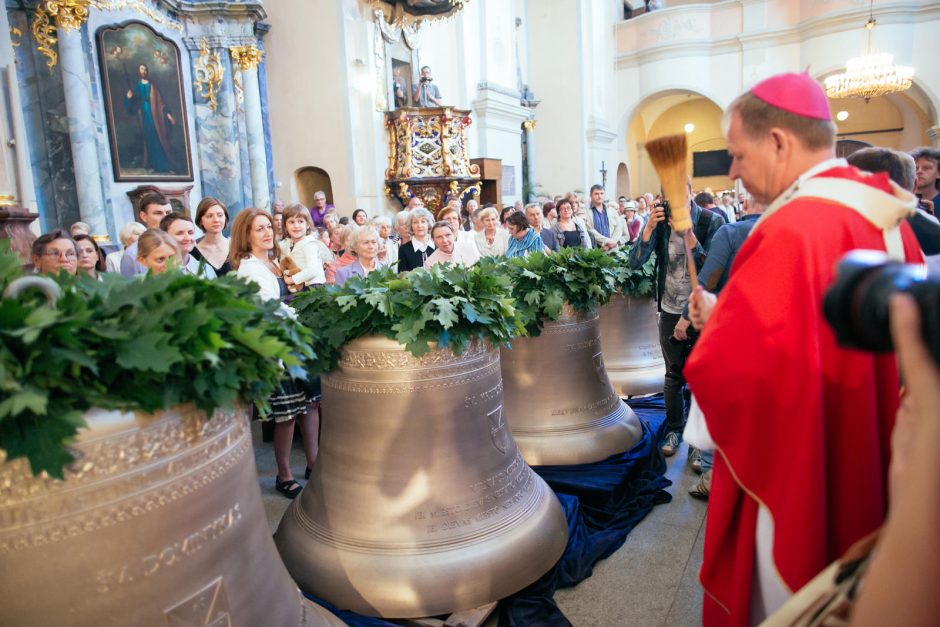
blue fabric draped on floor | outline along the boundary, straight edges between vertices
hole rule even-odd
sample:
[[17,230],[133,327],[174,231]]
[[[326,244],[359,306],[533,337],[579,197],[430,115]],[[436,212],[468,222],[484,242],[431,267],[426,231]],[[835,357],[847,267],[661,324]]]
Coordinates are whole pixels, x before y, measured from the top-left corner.
[[[594,563],[609,556],[622,546],[628,534],[655,505],[670,502],[671,496],[664,490],[672,483],[664,477],[666,464],[658,449],[665,417],[664,403],[661,395],[627,401],[643,424],[644,434],[639,443],[630,451],[596,463],[571,466],[545,466],[533,468],[554,490],[566,513],[569,529],[569,542],[563,555],[554,568],[533,584],[500,602],[498,609],[500,627],[565,626],[571,625],[553,601],[554,590],[572,586],[592,575]],[[338,610],[326,602],[307,596],[327,608],[352,627],[392,626],[387,621]]]

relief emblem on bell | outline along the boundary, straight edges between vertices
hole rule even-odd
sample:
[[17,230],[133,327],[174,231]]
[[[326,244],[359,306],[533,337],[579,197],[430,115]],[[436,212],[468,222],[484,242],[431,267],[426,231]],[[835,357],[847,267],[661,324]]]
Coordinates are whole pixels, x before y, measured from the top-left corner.
[[500,452],[505,453],[512,444],[510,434],[503,417],[503,407],[501,403],[497,408],[487,414],[490,422],[490,433],[494,444]]

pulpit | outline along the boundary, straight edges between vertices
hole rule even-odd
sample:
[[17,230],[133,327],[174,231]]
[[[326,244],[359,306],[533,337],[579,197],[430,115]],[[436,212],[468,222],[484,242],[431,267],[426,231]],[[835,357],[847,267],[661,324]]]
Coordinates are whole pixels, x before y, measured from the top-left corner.
[[386,196],[397,198],[405,206],[412,197],[417,196],[434,214],[451,199],[459,199],[463,202],[479,194],[481,187],[479,167],[471,163],[467,151],[465,129],[471,124],[470,111],[446,107],[428,108],[402,108],[386,112],[386,127],[388,135],[389,164],[386,173]]

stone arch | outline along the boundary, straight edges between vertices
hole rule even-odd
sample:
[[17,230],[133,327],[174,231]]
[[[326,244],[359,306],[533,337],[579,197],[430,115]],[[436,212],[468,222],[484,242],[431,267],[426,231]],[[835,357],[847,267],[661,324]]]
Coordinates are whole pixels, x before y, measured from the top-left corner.
[[616,181],[616,193],[617,197],[622,196],[630,197],[631,195],[629,170],[626,164],[622,162],[617,166]]
[[313,166],[305,166],[296,170],[294,174],[295,183],[299,200],[302,204],[308,207],[313,205],[314,193],[321,190],[325,192],[328,204],[333,204],[333,193],[331,180],[329,175],[324,169]]
[[[689,134],[690,150],[717,150],[727,147],[720,129],[720,120],[724,109],[720,102],[696,89],[671,88],[650,93],[639,100],[625,115],[621,122],[621,135],[625,140],[626,153],[624,161],[630,174],[630,195],[635,196],[646,191],[656,191],[659,185],[651,164],[642,146],[649,137],[683,132],[683,125],[666,125],[659,121],[676,116],[676,111],[695,110],[696,129]],[[730,181],[725,177],[711,177],[707,180],[692,182],[701,186],[719,189],[730,187]],[[690,155],[689,172],[693,173]]]

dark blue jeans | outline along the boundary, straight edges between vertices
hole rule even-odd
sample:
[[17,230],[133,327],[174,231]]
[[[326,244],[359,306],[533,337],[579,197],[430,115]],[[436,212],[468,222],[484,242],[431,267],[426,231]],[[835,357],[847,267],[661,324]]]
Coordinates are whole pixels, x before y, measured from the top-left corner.
[[659,328],[660,343],[665,363],[666,369],[664,384],[664,396],[667,431],[676,431],[681,434],[684,428],[686,417],[688,413],[687,405],[686,382],[683,375],[684,365],[691,348],[691,341],[680,342],[672,338],[674,329],[680,318],[680,314],[673,314],[660,311]]

